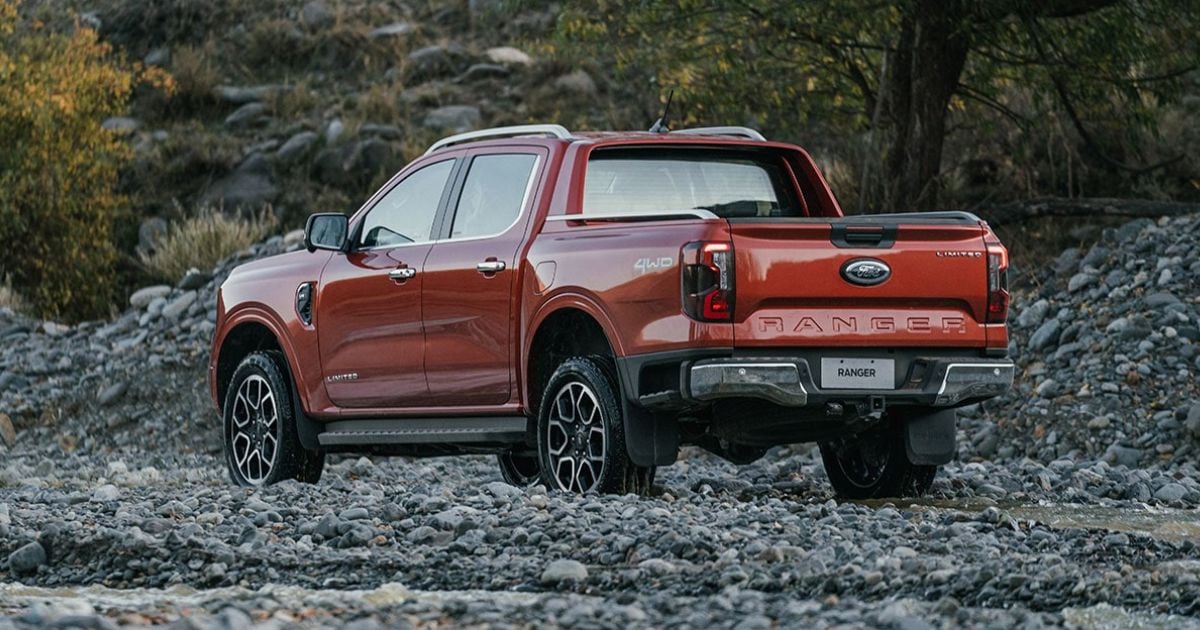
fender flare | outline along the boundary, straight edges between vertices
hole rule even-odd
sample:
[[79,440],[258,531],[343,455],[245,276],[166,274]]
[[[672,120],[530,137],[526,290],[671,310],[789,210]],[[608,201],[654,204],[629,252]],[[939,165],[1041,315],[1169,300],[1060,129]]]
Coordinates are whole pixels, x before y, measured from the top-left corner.
[[[290,385],[297,433],[304,448],[315,451],[320,448],[318,436],[323,426],[309,417],[305,411],[308,407],[308,400],[305,392],[298,387],[302,377],[291,338],[282,332],[285,328],[270,310],[258,304],[243,305],[227,315],[222,327],[222,334],[219,339],[214,340],[215,355],[213,365],[218,365],[228,334],[244,324],[256,324],[264,326],[276,340],[283,355],[287,372],[291,378]],[[218,384],[214,383],[213,392],[217,391]],[[214,370],[214,380],[218,376]]]
[[568,308],[572,308],[583,312],[597,322],[609,345],[617,362],[614,366],[622,411],[623,425],[627,454],[633,463],[640,466],[670,465],[676,460],[680,441],[677,422],[674,418],[660,417],[641,406],[637,401],[631,400],[631,394],[635,389],[634,384],[628,381],[628,376],[618,363],[625,354],[621,339],[616,333],[616,327],[597,299],[588,294],[574,291],[565,291],[554,296],[542,303],[531,319],[527,330],[531,331],[522,347],[520,370],[522,389],[525,401],[531,401],[534,393],[530,391],[527,379],[532,343],[541,325],[553,314]]

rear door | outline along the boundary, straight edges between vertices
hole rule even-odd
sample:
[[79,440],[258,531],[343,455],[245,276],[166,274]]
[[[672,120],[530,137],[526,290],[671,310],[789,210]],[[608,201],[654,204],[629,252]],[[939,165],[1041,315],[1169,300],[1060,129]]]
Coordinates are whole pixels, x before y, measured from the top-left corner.
[[439,239],[424,264],[422,291],[426,347],[425,370],[432,405],[500,405],[509,401],[513,387],[512,358],[515,352],[514,309],[519,264],[518,253],[525,236],[536,186],[548,155],[545,149],[533,147],[497,147],[470,152],[454,191]]

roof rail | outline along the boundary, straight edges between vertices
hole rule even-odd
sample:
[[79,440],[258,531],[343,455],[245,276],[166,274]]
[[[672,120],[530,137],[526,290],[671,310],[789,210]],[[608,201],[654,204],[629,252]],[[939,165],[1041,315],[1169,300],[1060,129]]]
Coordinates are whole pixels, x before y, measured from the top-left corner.
[[670,133],[684,135],[698,135],[703,136],[718,135],[742,137],[758,141],[766,141],[766,139],[759,131],[743,126],[720,126],[716,127],[707,127],[676,130]]
[[561,139],[569,139],[573,137],[565,127],[555,124],[532,124],[485,129],[453,135],[437,141],[427,150],[426,154],[454,145],[475,141],[497,138],[535,136],[543,136]]

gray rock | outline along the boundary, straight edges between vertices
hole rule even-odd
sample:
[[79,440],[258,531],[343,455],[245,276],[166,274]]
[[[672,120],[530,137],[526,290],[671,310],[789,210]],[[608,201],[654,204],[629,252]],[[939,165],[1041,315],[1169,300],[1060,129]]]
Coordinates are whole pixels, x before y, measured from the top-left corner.
[[573,72],[559,77],[554,81],[554,85],[559,91],[581,96],[592,96],[598,91],[595,83],[591,76],[584,70],[577,70]]
[[360,125],[359,132],[360,136],[376,136],[383,139],[391,141],[398,141],[404,139],[404,134],[403,130],[396,126],[370,123]]
[[1200,438],[1200,403],[1195,403],[1190,406],[1187,412],[1186,418],[1184,422],[1184,427],[1193,437]]
[[516,48],[515,47],[496,47],[490,48],[485,51],[485,55],[488,60],[494,63],[509,66],[527,66],[532,65],[533,61],[531,57],[526,53]]
[[303,131],[293,135],[276,151],[275,155],[276,159],[283,163],[292,163],[300,160],[306,157],[315,145],[318,139],[318,135],[314,132],[310,131]]
[[1022,328],[1028,328],[1039,325],[1043,322],[1050,309],[1050,303],[1045,299],[1039,299],[1031,305],[1023,309],[1015,319],[1018,326]]
[[128,387],[127,383],[120,381],[108,386],[102,390],[98,397],[98,403],[102,406],[108,406],[114,403],[124,395]]
[[481,120],[481,113],[477,107],[466,105],[448,105],[431,110],[426,115],[423,121],[424,126],[431,129],[460,133],[472,130],[479,127]]
[[231,174],[214,182],[204,193],[201,198],[202,204],[227,209],[244,208],[257,209],[275,199],[279,193],[271,174],[269,165],[260,154],[253,154]]
[[1073,293],[1096,283],[1097,279],[1096,275],[1088,273],[1077,273],[1068,280],[1068,291]]
[[339,520],[346,521],[364,520],[369,518],[369,511],[363,507],[352,507],[341,512],[338,516]]
[[1156,292],[1145,295],[1142,299],[1147,306],[1154,308],[1158,308],[1180,303],[1179,298],[1172,294],[1167,292]]
[[375,39],[399,37],[405,36],[414,31],[413,26],[409,23],[404,21],[400,21],[376,28],[369,32],[369,37]]
[[490,64],[478,63],[470,66],[461,78],[465,81],[476,81],[489,79],[506,78],[511,75],[511,71],[507,66],[496,64]]
[[323,28],[332,24],[335,18],[334,13],[327,3],[322,0],[311,0],[302,7],[300,14],[300,18],[303,25],[311,29]]
[[423,81],[456,73],[457,57],[451,49],[443,46],[435,45],[420,48],[410,53],[407,58],[406,73],[410,80],[417,81]]
[[47,553],[41,544],[35,541],[22,546],[8,556],[9,571],[17,575],[33,573],[39,567],[47,564]]
[[139,309],[143,309],[156,299],[168,296],[172,290],[170,286],[164,285],[154,285],[137,290],[130,296],[130,305],[134,308]]
[[116,486],[111,484],[105,484],[96,488],[92,493],[91,500],[97,502],[117,501],[120,497],[120,492]]
[[190,268],[180,280],[177,287],[186,291],[199,289],[206,285],[211,279],[211,275],[194,268]]
[[1154,498],[1160,501],[1167,502],[1173,502],[1182,500],[1188,494],[1188,490],[1183,485],[1173,482],[1163,484],[1154,494]]
[[225,118],[224,123],[227,127],[235,128],[248,126],[257,122],[267,115],[267,109],[266,105],[260,102],[250,102],[241,106]]
[[1109,447],[1105,453],[1104,458],[1107,461],[1114,464],[1133,468],[1137,467],[1143,455],[1142,450],[1138,449],[1114,444]]
[[138,120],[128,117],[111,117],[106,119],[100,124],[103,129],[122,135],[130,134],[136,131],[140,128],[141,124]]
[[1036,352],[1052,347],[1057,343],[1061,332],[1061,322],[1057,319],[1052,319],[1042,324],[1030,337],[1029,342],[1029,349]]
[[230,104],[244,105],[265,100],[272,97],[284,88],[274,85],[260,85],[258,86],[219,86],[214,89],[215,96],[220,100]]
[[1052,399],[1061,394],[1061,386],[1053,379],[1047,379],[1037,386],[1036,393],[1043,398]]
[[324,134],[326,143],[331,145],[337,142],[342,136],[344,132],[344,125],[340,118],[336,118],[329,121]]
[[545,585],[554,585],[566,581],[585,582],[588,577],[587,568],[580,562],[568,559],[559,559],[549,563],[540,576],[540,582]]
[[163,308],[162,314],[164,318],[171,320],[178,320],[191,306],[197,300],[197,293],[194,291],[189,291],[182,294],[171,301]]
[[143,63],[148,66],[166,66],[170,63],[171,57],[171,49],[167,46],[160,46],[149,51],[143,58]]

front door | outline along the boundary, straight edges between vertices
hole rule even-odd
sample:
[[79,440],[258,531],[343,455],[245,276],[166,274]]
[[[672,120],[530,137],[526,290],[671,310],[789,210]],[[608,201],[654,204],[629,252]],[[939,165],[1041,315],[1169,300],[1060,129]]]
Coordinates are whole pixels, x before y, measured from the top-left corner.
[[435,244],[424,265],[422,290],[426,341],[426,373],[432,405],[498,405],[507,402],[511,396],[514,323],[516,278],[519,271],[518,252],[524,239],[538,177],[546,154],[538,149],[513,147],[482,150],[470,158],[457,191],[452,196],[454,212],[448,212],[442,239]]
[[429,394],[423,367],[424,351],[421,297],[423,277],[421,272],[433,245],[435,218],[448,196],[450,179],[456,162],[453,158],[428,165],[407,175],[376,201],[355,228],[349,253],[333,255],[323,272],[315,304],[319,346],[327,393],[337,406],[351,408],[396,407],[426,404]]

